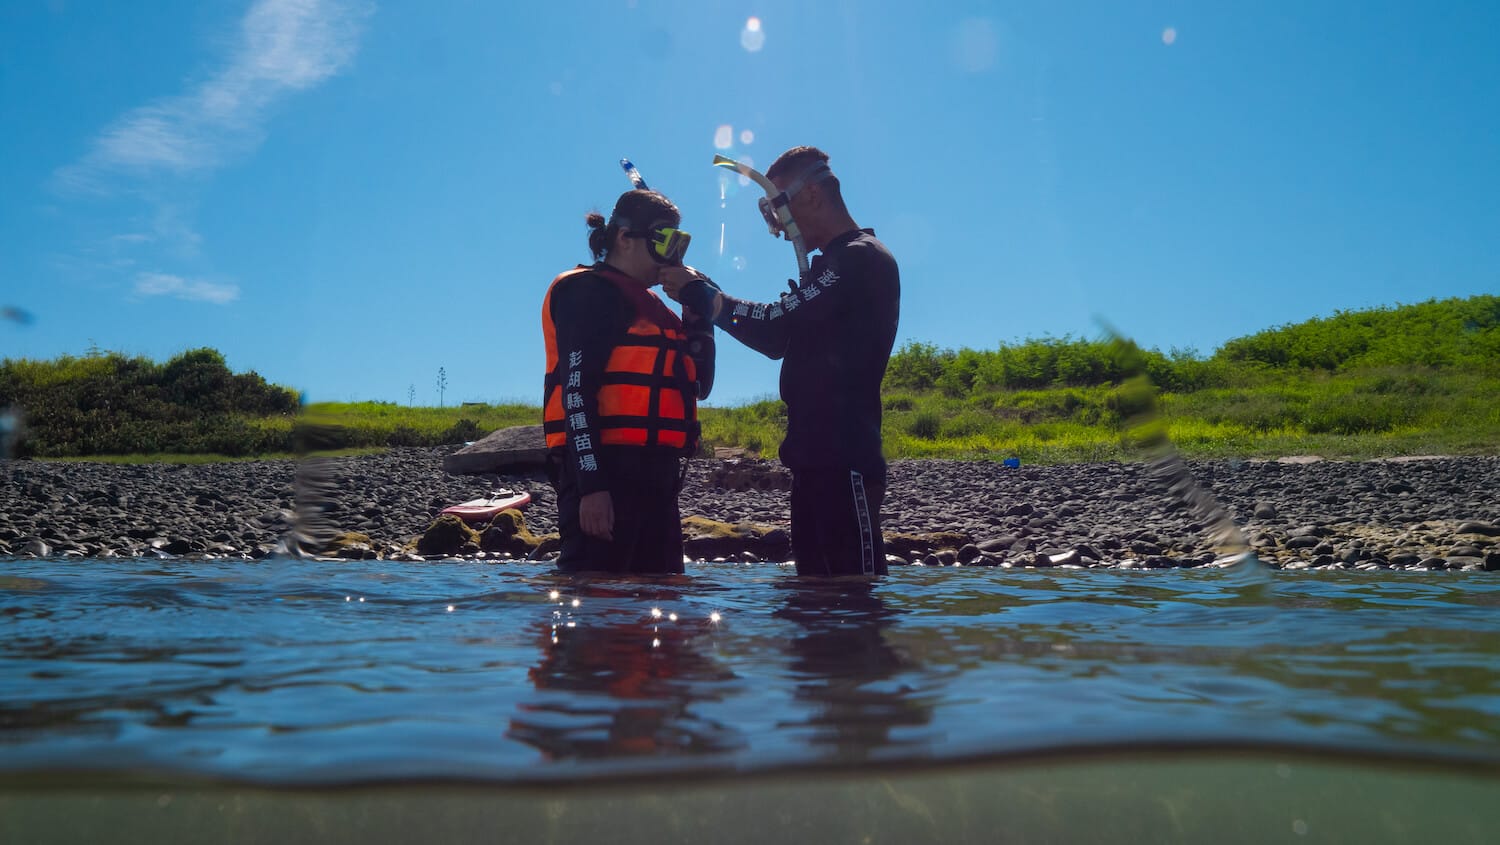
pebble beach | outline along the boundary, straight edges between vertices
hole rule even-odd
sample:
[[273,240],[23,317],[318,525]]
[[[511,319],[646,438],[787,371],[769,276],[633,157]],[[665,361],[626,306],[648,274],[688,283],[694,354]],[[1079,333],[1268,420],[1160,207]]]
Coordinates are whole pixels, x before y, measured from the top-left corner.
[[[1009,467],[989,462],[905,460],[890,463],[882,520],[893,564],[1157,568],[1207,566],[1220,557],[1202,512],[1154,476],[1146,464],[1116,463]],[[1275,568],[1500,570],[1500,457],[1431,457],[1350,462],[1309,459],[1187,462],[1192,478],[1262,561]],[[0,462],[0,558],[111,558],[260,559],[274,554],[294,522],[297,461],[278,460],[196,465],[13,461]],[[456,447],[394,449],[384,454],[323,460],[326,495],[320,518],[341,532],[357,532],[370,538],[365,557],[416,559],[412,542],[428,530],[442,508],[504,488],[529,490],[534,500],[524,513],[527,528],[539,536],[555,530],[555,498],[541,470],[511,475],[456,476],[444,472],[441,459]],[[701,459],[693,461],[680,499],[683,516],[784,530],[789,520],[784,471],[775,463]],[[470,548],[442,557],[504,561],[513,555]],[[721,556],[750,563],[759,557],[750,549]]]

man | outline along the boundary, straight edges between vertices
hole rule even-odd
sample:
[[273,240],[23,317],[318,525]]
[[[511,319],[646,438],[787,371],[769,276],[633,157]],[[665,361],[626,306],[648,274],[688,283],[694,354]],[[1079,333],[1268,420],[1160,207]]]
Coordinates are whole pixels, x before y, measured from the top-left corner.
[[883,575],[887,572],[878,514],[885,487],[885,465],[881,448],[881,384],[895,338],[899,314],[900,282],[896,260],[870,229],[859,228],[844,203],[839,181],[828,167],[828,155],[813,146],[788,149],[765,174],[788,198],[789,208],[809,251],[820,250],[805,278],[775,303],[755,303],[730,296],[692,268],[670,268],[662,273],[663,290],[692,310],[707,316],[739,341],[773,359],[783,359],[779,388],[788,412],[787,435],[780,448],[780,460],[792,471],[791,528],[793,551],[799,576]]
[[678,574],[683,573],[681,523],[679,510],[680,460],[697,449],[696,402],[711,390],[714,356],[712,326],[685,308],[682,320],[649,290],[667,266],[679,266],[690,237],[679,228],[680,212],[664,195],[648,190],[632,190],[620,197],[609,220],[596,213],[588,215],[589,247],[597,263],[559,274],[549,289],[541,309],[547,368],[544,386],[544,430],[549,453],[549,475],[557,491],[561,547],[558,565],[565,572],[601,571],[616,574]]

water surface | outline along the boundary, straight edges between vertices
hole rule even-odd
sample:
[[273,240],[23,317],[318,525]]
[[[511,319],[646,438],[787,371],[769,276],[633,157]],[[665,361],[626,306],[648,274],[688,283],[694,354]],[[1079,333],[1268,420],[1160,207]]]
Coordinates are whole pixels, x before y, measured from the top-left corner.
[[[731,819],[725,795],[782,806],[870,801],[901,814],[970,796],[949,822],[995,811],[983,795],[1053,789],[1038,830],[1084,818],[1056,808],[1068,793],[1108,803],[1092,780],[1145,791],[1131,800],[1151,819],[1168,783],[1189,791],[1226,776],[1310,797],[1313,782],[1350,788],[1370,811],[1325,795],[1324,811],[1369,821],[1375,786],[1327,773],[1343,765],[1407,798],[1427,784],[1429,812],[1475,788],[1482,796],[1500,784],[1500,579],[1485,573],[1024,570],[904,567],[877,585],[800,583],[786,567],[697,564],[680,582],[569,581],[538,564],[262,562],[7,561],[0,578],[0,808],[14,825],[77,815],[59,810],[87,796],[104,820],[107,795],[160,821],[164,807],[199,808],[220,823],[258,801],[293,801],[277,790],[360,787],[360,797],[326,798],[346,822],[351,800],[391,812],[439,785],[438,800],[464,806],[463,782],[512,795],[517,808],[539,806],[528,790],[594,789],[589,806],[653,807],[647,797],[616,798],[609,790],[652,789],[678,813],[698,800],[721,808],[703,832]],[[1451,837],[1494,831],[1494,802],[1477,801],[1446,817]],[[1165,818],[1184,836],[1214,802],[1186,800]],[[1293,789],[1286,772],[1324,771]],[[1405,830],[1415,822],[1404,816],[1379,831]],[[1279,808],[1278,831],[1299,834]]]

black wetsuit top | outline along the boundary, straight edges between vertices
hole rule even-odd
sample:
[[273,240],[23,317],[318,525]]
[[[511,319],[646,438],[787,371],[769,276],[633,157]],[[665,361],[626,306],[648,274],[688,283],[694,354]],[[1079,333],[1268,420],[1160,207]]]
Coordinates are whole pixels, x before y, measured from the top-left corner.
[[[577,370],[586,426],[568,429],[567,464],[575,472],[579,492],[584,495],[610,488],[609,470],[635,472],[635,462],[654,459],[654,452],[675,463],[682,450],[676,448],[623,446],[598,448],[600,463],[582,465],[576,445],[579,433],[598,431],[598,393],[602,375],[614,347],[637,317],[629,300],[612,282],[592,273],[582,273],[559,282],[551,296],[550,305],[563,380]],[[704,320],[687,320],[683,326],[689,337],[689,352],[697,368],[700,400],[706,398],[711,390],[714,371],[713,327]]]
[[897,262],[871,229],[856,229],[833,239],[814,260],[798,291],[783,294],[776,303],[755,303],[727,296],[716,323],[739,341],[773,359],[783,359],[779,389],[788,411],[787,435],[780,449],[780,460],[791,469],[841,468],[883,474],[884,462],[881,447],[881,384],[896,336],[899,315],[900,285]]

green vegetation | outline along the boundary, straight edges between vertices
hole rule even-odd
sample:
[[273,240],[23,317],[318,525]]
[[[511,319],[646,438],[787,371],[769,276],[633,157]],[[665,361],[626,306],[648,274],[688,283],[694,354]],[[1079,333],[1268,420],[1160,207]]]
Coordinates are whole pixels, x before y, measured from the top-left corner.
[[[884,437],[890,457],[1020,458],[1029,464],[1129,458],[1121,439],[1148,414],[1164,425],[1179,450],[1193,457],[1248,457],[1308,453],[1354,458],[1407,454],[1494,454],[1500,451],[1500,296],[1478,296],[1334,315],[1234,339],[1206,359],[1191,351],[1142,350],[1122,341],[1043,338],[986,350],[949,350],[914,342],[894,354],[884,383]],[[539,408],[522,404],[419,408],[379,402],[314,404],[299,409],[292,391],[266,384],[256,373],[232,375],[216,351],[200,348],[161,365],[113,353],[45,362],[7,360],[0,365],[0,407],[14,403],[27,409],[28,435],[21,454],[57,457],[169,453],[175,461],[195,453],[234,456],[291,455],[303,450],[347,450],[463,442],[502,427],[540,422]],[[782,402],[766,399],[733,408],[702,409],[705,446],[736,446],[774,457],[787,420]]]
[[92,353],[84,357],[67,356],[51,361],[7,360],[0,364],[0,408],[15,405],[25,409],[25,435],[16,447],[20,456],[63,458],[110,456],[131,461],[171,460],[179,462],[285,456],[311,450],[341,453],[364,449],[466,442],[497,428],[536,422],[540,412],[526,405],[466,405],[454,408],[410,408],[388,403],[315,403],[300,408],[295,391],[272,385],[255,373],[232,374],[220,353],[210,348],[187,351],[163,364],[115,353]]
[[384,402],[358,402],[354,403],[310,403],[295,421],[282,418],[267,418],[258,423],[268,430],[277,432],[287,442],[318,451],[397,446],[427,446],[464,443],[478,439],[499,428],[540,423],[539,407],[518,403],[494,405],[467,403],[458,407],[413,407]]
[[1500,296],[1481,296],[1358,312],[1345,312],[1232,340],[1206,360],[1190,352],[1141,350],[1125,342],[1047,338],[987,351],[939,349],[929,344],[910,343],[895,354],[886,375],[884,435],[891,457],[1019,457],[1032,463],[1128,458],[1120,440],[1142,410],[1130,380],[1143,373],[1156,388],[1155,412],[1180,450],[1194,457],[1251,457],[1306,453],[1353,458],[1406,454],[1492,454],[1500,450]]
[[298,406],[295,392],[271,385],[255,373],[233,374],[218,351],[206,348],[185,352],[160,365],[145,358],[93,353],[81,358],[67,356],[51,361],[7,360],[0,364],[0,408],[16,404],[25,409],[28,435],[18,443],[18,454],[55,457],[160,452],[247,455],[288,449],[288,443],[268,436],[260,421],[293,415]]

